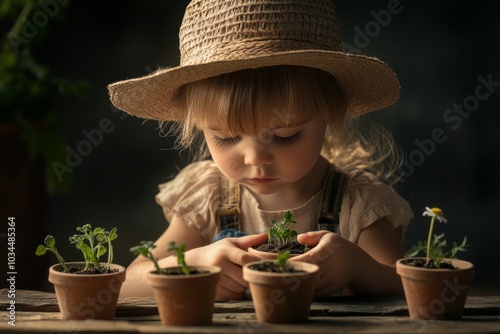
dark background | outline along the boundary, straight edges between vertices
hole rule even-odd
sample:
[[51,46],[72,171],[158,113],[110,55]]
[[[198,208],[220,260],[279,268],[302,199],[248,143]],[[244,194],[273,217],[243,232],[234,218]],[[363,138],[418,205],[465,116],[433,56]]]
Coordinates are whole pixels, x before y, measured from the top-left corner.
[[[474,262],[476,269],[473,293],[499,293],[500,272],[496,246],[500,235],[499,219],[497,215],[499,178],[498,106],[500,99],[500,87],[493,87],[489,97],[482,100],[466,116],[449,120],[442,118],[453,105],[473,101],[481,77],[500,83],[499,48],[500,24],[497,17],[500,5],[492,1],[433,1],[401,0],[396,12],[379,23],[374,16],[398,2],[389,1],[336,1],[336,7],[342,26],[344,43],[351,51],[377,57],[385,61],[398,75],[402,87],[400,100],[393,106],[369,115],[392,131],[408,155],[408,164],[401,169],[405,179],[396,188],[408,200],[415,213],[415,218],[407,233],[405,241],[407,248],[426,237],[429,219],[421,216],[425,206],[440,206],[449,220],[448,225],[439,225],[437,232],[445,232],[449,241],[461,241],[464,234],[475,247],[460,257]],[[177,33],[187,1],[154,1],[140,2],[128,1],[77,1],[66,4],[66,20],[53,24],[46,45],[40,53],[40,59],[51,66],[56,73],[75,79],[85,79],[91,83],[90,95],[83,101],[56,99],[56,111],[60,118],[60,130],[71,148],[76,149],[86,138],[83,132],[98,129],[103,119],[109,119],[110,129],[71,173],[73,185],[67,193],[46,196],[44,204],[44,234],[34,236],[35,242],[21,243],[27,236],[18,235],[18,288],[53,289],[46,281],[48,266],[56,260],[51,255],[41,258],[34,256],[34,250],[47,233],[55,235],[60,250],[67,259],[79,259],[79,253],[66,241],[75,228],[89,222],[94,226],[117,227],[119,236],[115,244],[115,262],[126,266],[134,258],[128,249],[142,240],[155,240],[167,225],[160,207],[155,203],[156,187],[189,162],[184,155],[171,149],[173,139],[160,136],[156,122],[126,116],[111,108],[105,85],[119,80],[145,75],[159,66],[176,66],[179,61]],[[28,266],[43,263],[43,270],[34,274],[28,273]],[[443,129],[437,143],[432,136],[434,129]],[[26,222],[17,221],[18,227]]]

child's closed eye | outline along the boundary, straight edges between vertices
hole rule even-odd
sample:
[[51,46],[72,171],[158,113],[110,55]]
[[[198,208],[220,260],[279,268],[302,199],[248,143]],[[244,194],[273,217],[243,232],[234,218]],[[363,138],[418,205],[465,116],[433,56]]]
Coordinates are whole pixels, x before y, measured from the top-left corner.
[[294,134],[289,136],[281,136],[273,135],[273,141],[278,144],[283,145],[291,145],[296,143],[301,140],[302,136],[302,132],[300,131],[299,131]]
[[239,142],[241,138],[239,136],[233,137],[221,137],[214,135],[212,138],[212,139],[217,146],[224,147],[231,146]]
[[[289,136],[282,136],[272,135],[272,141],[279,145],[291,145],[301,140],[303,132],[299,131]],[[223,137],[215,135],[211,138],[215,144],[220,147],[227,147],[232,146],[236,144],[241,140],[241,136],[229,137]],[[263,145],[265,140],[262,140]]]

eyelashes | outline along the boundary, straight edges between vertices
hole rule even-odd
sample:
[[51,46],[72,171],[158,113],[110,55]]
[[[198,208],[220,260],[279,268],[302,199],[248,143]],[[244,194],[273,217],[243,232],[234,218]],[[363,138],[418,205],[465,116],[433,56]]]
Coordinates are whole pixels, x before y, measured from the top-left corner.
[[273,136],[273,141],[278,144],[283,145],[290,145],[294,144],[298,142],[302,139],[302,132],[300,131],[288,137]]
[[213,136],[213,138],[212,138],[216,146],[224,147],[231,146],[237,143],[240,139],[239,135],[238,137],[221,138],[217,136]]
[[[286,137],[282,137],[274,135],[273,134],[272,141],[275,143],[283,146],[292,145],[298,142],[302,139],[302,132],[298,130],[298,132],[290,136]],[[220,147],[224,147],[233,146],[241,140],[240,136],[233,137],[223,138],[217,136],[213,136],[213,140],[215,144]],[[264,145],[268,140],[261,140]]]

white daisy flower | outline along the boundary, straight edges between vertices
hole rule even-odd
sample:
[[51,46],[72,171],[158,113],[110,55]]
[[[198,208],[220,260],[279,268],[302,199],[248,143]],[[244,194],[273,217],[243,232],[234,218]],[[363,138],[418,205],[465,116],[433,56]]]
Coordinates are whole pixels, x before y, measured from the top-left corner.
[[434,217],[440,222],[443,223],[447,223],[447,219],[445,218],[441,209],[436,207],[433,208],[425,207],[425,211],[423,212],[423,216],[427,216]]

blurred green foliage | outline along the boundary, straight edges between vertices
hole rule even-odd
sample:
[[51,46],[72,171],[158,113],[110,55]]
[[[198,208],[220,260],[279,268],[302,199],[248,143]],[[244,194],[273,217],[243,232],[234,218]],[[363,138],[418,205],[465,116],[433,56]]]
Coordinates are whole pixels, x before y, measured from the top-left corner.
[[24,127],[21,137],[26,143],[30,154],[33,158],[42,157],[45,163],[45,169],[47,190],[51,193],[67,190],[71,183],[71,178],[66,178],[61,183],[51,168],[52,161],[64,161],[66,156],[66,143],[57,131],[58,125],[58,118],[54,110],[54,104],[59,98],[72,96],[84,98],[89,90],[89,84],[83,80],[74,81],[56,75],[53,70],[39,61],[39,52],[45,47],[44,43],[49,35],[49,31],[52,25],[63,23],[65,18],[64,13],[68,6],[67,1],[47,0],[1,0],[0,5],[0,27],[3,38],[0,45],[0,123],[18,122]]

